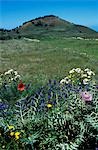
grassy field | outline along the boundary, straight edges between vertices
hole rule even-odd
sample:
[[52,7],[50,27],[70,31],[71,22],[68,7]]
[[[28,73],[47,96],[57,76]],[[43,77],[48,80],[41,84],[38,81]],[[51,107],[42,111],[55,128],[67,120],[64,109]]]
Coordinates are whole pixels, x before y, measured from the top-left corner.
[[98,77],[98,41],[94,40],[81,40],[69,38],[60,38],[50,39],[46,38],[48,39],[41,39],[39,43],[30,41],[27,41],[23,39],[16,39],[4,41],[0,41],[0,72],[2,73],[7,70],[12,68],[18,71],[22,76],[25,81],[29,81],[33,83],[32,84],[36,85],[45,84],[48,79],[55,79],[59,80],[63,78],[71,68],[78,67],[85,68],[87,67],[92,69],[96,73],[96,77]]

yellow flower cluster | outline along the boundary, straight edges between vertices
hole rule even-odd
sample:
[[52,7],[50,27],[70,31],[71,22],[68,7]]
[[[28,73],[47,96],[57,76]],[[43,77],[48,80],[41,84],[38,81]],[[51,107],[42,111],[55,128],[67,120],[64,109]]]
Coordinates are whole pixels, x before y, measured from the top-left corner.
[[17,131],[18,132],[10,132],[10,136],[14,137],[12,136],[14,136],[16,141],[17,140],[21,137],[20,136],[21,133]]
[[92,78],[95,74],[93,71],[87,68],[83,70],[80,68],[73,68],[73,69],[69,71],[69,75],[60,81],[60,84],[77,83],[81,84],[81,83],[85,85],[89,83],[92,79]]
[[21,133],[17,131],[16,132],[12,131],[16,128],[12,125],[11,125],[9,126],[8,127],[9,131],[10,129],[10,136],[15,138],[15,140],[17,140],[21,137],[20,136]]

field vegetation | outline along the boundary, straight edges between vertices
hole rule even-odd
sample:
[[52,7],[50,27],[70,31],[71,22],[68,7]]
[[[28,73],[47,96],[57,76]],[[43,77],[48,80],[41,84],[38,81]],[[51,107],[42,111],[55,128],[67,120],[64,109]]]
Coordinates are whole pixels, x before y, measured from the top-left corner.
[[28,81],[32,80],[33,85],[38,84],[43,84],[50,79],[55,79],[59,80],[64,76],[65,76],[68,71],[72,68],[76,67],[87,68],[87,67],[92,69],[96,74],[96,79],[98,76],[98,41],[96,40],[86,40],[82,39],[82,40],[70,38],[55,38],[55,39],[46,37],[48,38],[44,38],[40,39],[40,42],[35,42],[23,39],[14,39],[10,40],[0,41],[0,68],[0,72],[2,73],[7,70],[13,68],[18,71],[22,76],[23,74],[23,80]]
[[98,41],[95,39],[72,38],[56,37],[45,37],[34,39],[29,38],[25,37],[25,38],[6,40],[0,41],[0,146],[1,150],[69,150],[98,150]]

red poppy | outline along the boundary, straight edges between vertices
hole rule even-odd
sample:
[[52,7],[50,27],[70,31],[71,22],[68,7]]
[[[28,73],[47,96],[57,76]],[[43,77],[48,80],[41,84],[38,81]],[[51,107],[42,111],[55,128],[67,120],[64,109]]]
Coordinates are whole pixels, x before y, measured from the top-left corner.
[[18,85],[18,90],[20,91],[24,91],[25,87],[25,86],[22,82],[21,80],[20,83]]

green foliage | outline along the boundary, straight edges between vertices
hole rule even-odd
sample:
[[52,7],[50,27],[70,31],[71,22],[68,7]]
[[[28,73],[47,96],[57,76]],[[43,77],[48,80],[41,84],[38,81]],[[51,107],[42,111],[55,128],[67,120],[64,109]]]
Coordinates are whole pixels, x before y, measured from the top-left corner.
[[[8,102],[3,101],[3,99],[1,96],[0,109],[0,147],[3,149],[9,150],[13,148],[12,146],[14,145],[14,150],[38,150],[36,149],[43,150],[76,150],[83,149],[81,150],[90,149],[95,149],[96,145],[96,142],[98,142],[98,89],[96,85],[91,84],[84,86],[75,85],[67,84],[62,85],[58,82],[49,80],[47,84],[39,89],[35,92],[32,92],[32,87],[30,86],[19,93],[20,100],[17,97],[17,101],[12,105]],[[81,97],[80,92],[86,90],[92,94],[92,99],[87,101]],[[17,89],[18,92],[22,89]],[[7,83],[8,86],[11,83]],[[12,85],[14,84],[12,81]]]

